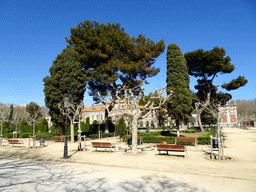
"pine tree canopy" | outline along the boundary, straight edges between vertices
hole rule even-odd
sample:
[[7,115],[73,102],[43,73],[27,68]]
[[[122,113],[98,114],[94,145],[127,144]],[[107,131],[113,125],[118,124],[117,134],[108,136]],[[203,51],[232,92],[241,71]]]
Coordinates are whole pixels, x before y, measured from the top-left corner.
[[240,87],[245,85],[248,81],[249,80],[246,80],[244,76],[240,76],[236,79],[233,79],[232,81],[228,83],[224,83],[222,86],[222,88],[224,88],[229,91],[232,90],[238,89]]
[[224,57],[226,53],[224,48],[222,48],[214,47],[212,50],[208,51],[204,51],[203,49],[199,49],[195,51],[185,53],[184,56],[185,57],[187,61],[187,65],[189,73],[189,75],[191,75],[195,77],[201,77],[205,78],[213,76],[213,78],[219,73],[223,74],[224,73],[230,73],[235,69],[234,65],[230,63],[231,59],[229,56],[225,57]]
[[169,91],[170,93],[170,90],[174,92],[174,96],[173,96],[168,104],[168,112],[170,116],[178,122],[183,121],[188,121],[192,111],[193,110],[192,105],[192,95],[191,91],[189,87],[190,80],[188,72],[188,69],[186,65],[186,61],[178,45],[174,44],[170,44],[168,47],[167,54],[167,92]]
[[99,22],[86,20],[86,21],[78,23],[77,27],[71,28],[71,32],[70,39],[66,38],[66,40],[79,55],[81,58],[83,68],[87,71],[88,85],[91,95],[93,95],[96,101],[98,97],[95,92],[99,91],[103,96],[109,90],[112,94],[117,89],[122,87],[124,84],[127,87],[133,87],[138,84],[138,80],[144,80],[149,77],[155,76],[160,70],[153,67],[156,58],[164,51],[165,47],[164,41],[162,40],[156,43],[141,34],[137,38],[131,37],[121,28],[119,23],[116,24],[108,22],[107,25],[97,23]]
[[[219,74],[231,73],[235,69],[234,65],[230,63],[231,59],[229,56],[225,57],[226,52],[224,48],[215,47],[209,51],[204,51],[203,49],[199,49],[195,51],[185,53],[184,56],[187,62],[188,71],[191,76],[198,77],[197,83],[199,84],[194,87],[198,90],[197,94],[201,100],[205,99],[207,93],[211,92],[211,97],[216,99],[217,98],[227,101],[233,97],[227,93],[217,93],[217,86],[213,85],[213,81],[215,77]],[[243,86],[248,82],[244,76],[240,76],[236,79],[234,79],[228,83],[221,84],[223,88],[229,91],[237,89],[242,86]]]

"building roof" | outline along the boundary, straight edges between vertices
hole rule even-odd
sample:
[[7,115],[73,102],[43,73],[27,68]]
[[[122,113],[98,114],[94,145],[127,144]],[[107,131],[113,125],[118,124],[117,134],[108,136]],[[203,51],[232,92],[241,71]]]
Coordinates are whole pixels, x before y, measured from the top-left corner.
[[[99,106],[93,106],[93,110],[92,107],[85,107],[83,110],[83,112],[90,111],[101,111],[106,109],[106,105],[103,105]],[[145,108],[143,106],[139,105],[139,107],[140,109]],[[120,107],[119,110],[122,109],[124,108],[121,108],[122,103],[121,105],[120,103]],[[115,108],[116,107],[112,108],[115,109]],[[128,109],[130,108],[129,106]]]
[[104,106],[93,106],[93,108],[91,107],[86,107],[82,110],[86,112],[87,111],[101,111],[106,109],[106,108],[105,104]]

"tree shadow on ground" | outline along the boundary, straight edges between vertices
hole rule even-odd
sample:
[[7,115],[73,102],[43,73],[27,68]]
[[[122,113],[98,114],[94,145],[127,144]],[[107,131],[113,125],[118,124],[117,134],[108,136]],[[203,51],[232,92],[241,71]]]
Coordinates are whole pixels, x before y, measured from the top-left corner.
[[184,191],[189,192],[201,191],[203,192],[207,190],[203,189],[198,189],[198,188],[183,182],[172,180],[169,178],[165,176],[151,175],[152,176],[147,176],[141,177],[141,180],[133,181],[127,181],[119,183],[120,187],[125,191],[138,191],[143,192],[152,191],[156,192],[173,191]]
[[18,191],[69,191],[77,192],[80,191],[107,191],[103,185],[106,185],[107,179],[103,177],[91,178],[89,175],[96,171],[79,171],[72,169],[68,168],[66,164],[63,164],[51,162],[46,162],[26,160],[3,158],[1,158],[0,163],[0,191],[11,191],[9,190]]
[[66,163],[58,163],[46,161],[39,161],[27,160],[4,158],[0,158],[0,191],[14,191],[18,192],[21,191],[63,191],[67,192],[72,191],[72,192],[93,191],[101,192],[114,191],[154,191],[158,192],[171,191],[205,191],[182,181],[177,179],[173,180],[165,176],[152,175],[141,177],[133,177],[120,182],[115,181],[115,173],[97,170],[93,168],[82,169],[80,168],[81,164],[74,164],[74,167],[70,166]]

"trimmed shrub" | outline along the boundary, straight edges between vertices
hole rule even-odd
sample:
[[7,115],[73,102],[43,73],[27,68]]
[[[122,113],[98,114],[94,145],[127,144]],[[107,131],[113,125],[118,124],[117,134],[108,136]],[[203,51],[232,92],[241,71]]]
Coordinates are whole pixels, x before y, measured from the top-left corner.
[[29,138],[30,134],[32,137],[33,133],[31,132],[29,133],[18,133],[18,138]]
[[161,143],[163,139],[164,138],[165,138],[165,141],[169,144],[173,144],[175,143],[175,139],[177,138],[173,137],[161,137],[149,136],[144,136],[143,139],[143,143]]
[[185,145],[188,146],[186,145],[193,146],[194,146],[194,142],[177,142],[177,145]]
[[206,136],[207,137],[199,137],[197,138],[198,142],[198,144],[205,145],[210,145],[210,137]]
[[35,133],[36,135],[36,139],[38,140],[42,137],[44,137],[46,141],[47,140],[52,140],[53,138],[56,134],[51,132],[39,132]]
[[13,138],[13,133],[4,133],[3,136],[3,138]]
[[157,131],[155,132],[151,132],[147,133],[145,132],[141,132],[137,135],[142,136],[161,136],[161,131]]
[[[164,138],[165,138],[165,141],[169,144],[175,144],[175,141],[176,137],[163,137],[149,136],[143,136],[143,143],[161,143],[163,139]],[[124,136],[123,137],[123,142],[127,142],[127,137],[130,137],[130,135],[126,135]],[[137,135],[140,136],[142,135]]]

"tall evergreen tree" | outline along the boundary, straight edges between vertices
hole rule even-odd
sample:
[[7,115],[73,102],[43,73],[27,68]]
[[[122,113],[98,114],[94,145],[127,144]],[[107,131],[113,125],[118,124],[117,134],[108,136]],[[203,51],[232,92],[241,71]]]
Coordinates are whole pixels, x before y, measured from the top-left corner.
[[9,124],[11,120],[12,120],[13,116],[13,105],[11,103],[10,107],[10,111],[8,119]]
[[66,96],[70,98],[70,102],[73,104],[77,104],[81,100],[83,100],[86,88],[86,72],[81,65],[79,55],[70,47],[72,46],[67,46],[56,58],[52,66],[49,71],[51,75],[46,77],[43,80],[45,88],[44,87],[45,101],[46,105],[49,109],[49,114],[51,117],[54,127],[58,128],[62,128],[64,133],[65,123],[65,117],[61,113],[58,107],[58,103],[61,103],[61,107],[63,108],[64,104],[63,100]]
[[168,95],[172,90],[174,92],[174,96],[172,97],[171,102],[168,103],[168,113],[171,117],[171,118],[176,120],[177,130],[177,136],[179,136],[179,126],[180,122],[188,122],[190,117],[193,110],[192,103],[192,95],[191,91],[189,87],[190,80],[187,67],[186,65],[186,61],[183,55],[179,46],[175,44],[169,44],[167,52],[167,80],[166,78],[167,86],[167,91]]

